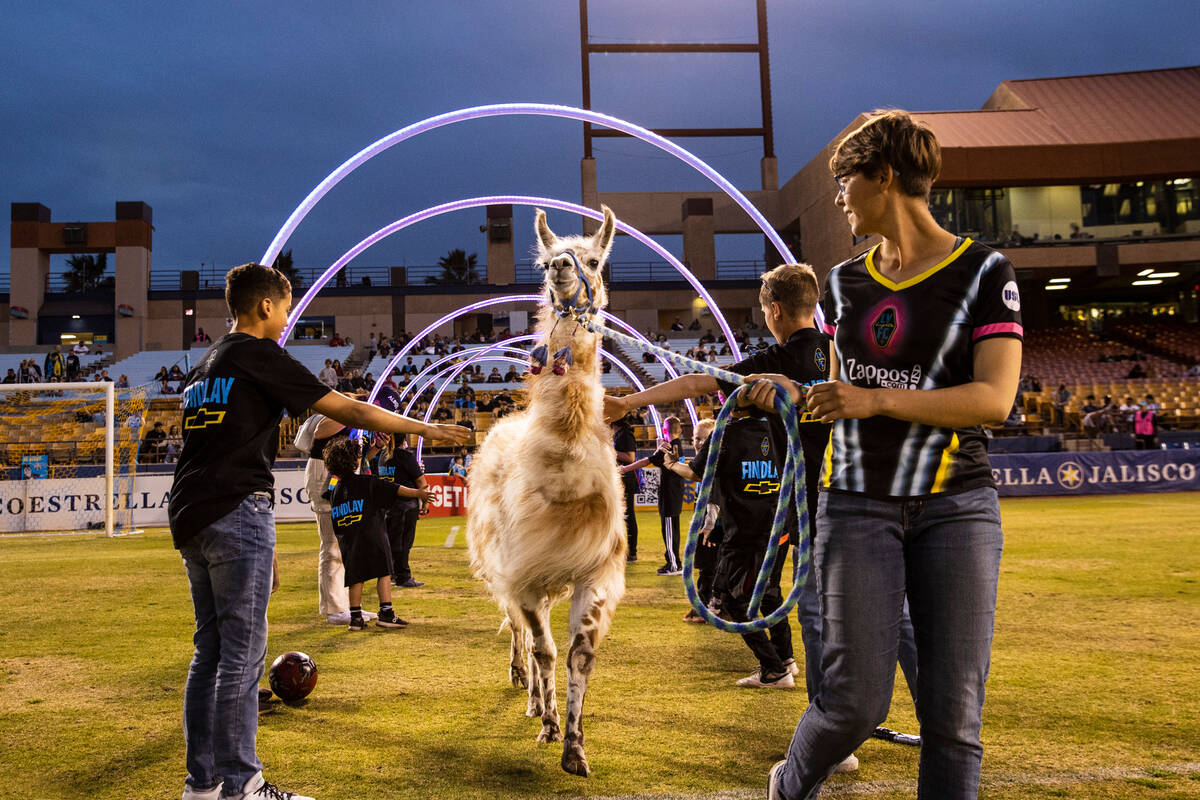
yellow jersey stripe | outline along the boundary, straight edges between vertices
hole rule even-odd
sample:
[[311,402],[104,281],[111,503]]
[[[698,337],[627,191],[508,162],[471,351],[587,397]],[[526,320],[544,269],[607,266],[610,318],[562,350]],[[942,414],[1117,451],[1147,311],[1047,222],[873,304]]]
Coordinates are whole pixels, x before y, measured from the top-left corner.
[[954,433],[949,445],[943,452],[942,458],[935,476],[931,489],[931,493],[937,493],[942,492],[944,488],[944,484],[959,448],[959,440],[956,432]]
[[833,434],[832,430],[824,453],[822,471],[822,483],[825,488],[831,488]]
[[931,276],[954,261],[972,242],[971,237],[964,237],[964,241],[944,260],[920,274],[899,283],[895,283],[880,274],[874,264],[874,256],[880,245],[876,245],[869,250],[866,256],[865,265],[868,272],[877,282],[893,291],[897,291],[911,287]]

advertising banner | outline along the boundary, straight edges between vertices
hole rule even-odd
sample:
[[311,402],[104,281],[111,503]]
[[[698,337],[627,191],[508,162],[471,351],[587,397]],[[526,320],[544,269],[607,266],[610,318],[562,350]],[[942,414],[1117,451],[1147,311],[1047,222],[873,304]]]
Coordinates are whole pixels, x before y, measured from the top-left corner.
[[994,455],[989,457],[1000,497],[1190,491],[1200,490],[1200,450],[1155,450],[1151,451],[1129,451]]

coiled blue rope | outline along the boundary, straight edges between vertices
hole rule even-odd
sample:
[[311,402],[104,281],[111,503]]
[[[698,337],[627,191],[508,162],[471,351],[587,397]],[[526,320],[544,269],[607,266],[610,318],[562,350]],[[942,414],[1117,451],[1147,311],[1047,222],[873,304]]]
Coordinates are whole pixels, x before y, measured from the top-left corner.
[[[743,634],[767,629],[783,621],[797,604],[809,571],[809,516],[804,482],[805,470],[799,433],[799,411],[783,386],[776,385],[775,407],[784,423],[788,441],[774,520],[763,563],[756,581],[747,612],[750,622],[732,622],[717,617],[700,601],[693,574],[695,552],[715,475],[720,446],[728,419],[737,405],[737,397],[749,387],[740,385],[727,399],[716,417],[703,474],[698,489],[694,512],[683,555],[683,576],[686,595],[693,608],[713,627],[727,632]],[[765,618],[756,618],[776,560],[788,513],[788,501],[794,495],[800,528],[793,559],[793,587],[781,606]],[[741,384],[745,376],[689,358],[601,326],[585,314],[575,315],[578,322],[589,330],[645,352],[666,357],[683,370],[708,374],[723,382]],[[798,479],[801,490],[795,491]],[[813,384],[801,384],[805,388]]]
[[[797,604],[809,572],[809,517],[805,490],[795,492],[798,475],[802,486],[805,472],[799,429],[799,412],[786,390],[777,384],[774,405],[784,423],[788,439],[785,463],[780,478],[779,494],[771,533],[762,565],[747,610],[748,622],[731,622],[716,616],[700,601],[693,574],[695,552],[716,471],[725,426],[737,403],[737,397],[748,388],[741,385],[728,397],[716,418],[683,557],[683,576],[686,595],[693,608],[712,626],[723,631],[742,634],[767,629],[783,621]],[[560,318],[571,318],[588,330],[648,353],[665,357],[685,371],[705,373],[725,383],[742,384],[743,375],[700,362],[604,327],[594,320],[595,309],[592,289],[579,261],[572,251],[566,250],[576,269],[579,284],[571,300],[555,304],[555,311]],[[787,518],[789,498],[795,496],[799,523],[799,532],[793,559],[793,586],[782,605],[766,617],[756,619],[777,557]],[[580,303],[581,291],[587,294],[587,306]]]
[[[685,591],[692,606],[708,623],[719,630],[741,634],[768,629],[784,620],[797,603],[808,576],[810,555],[808,542],[809,516],[804,485],[805,468],[799,437],[797,408],[782,387],[776,387],[775,406],[787,430],[789,445],[780,478],[779,494],[771,534],[747,611],[748,622],[731,622],[714,615],[699,598],[693,575],[695,554],[716,471],[721,443],[729,417],[737,404],[737,396],[748,389],[743,386],[732,393],[718,414],[709,441],[707,458],[695,501],[695,509],[683,555],[683,574]],[[766,617],[756,619],[776,560],[787,520],[789,498],[795,497],[799,528],[793,559],[793,586],[781,606]]]

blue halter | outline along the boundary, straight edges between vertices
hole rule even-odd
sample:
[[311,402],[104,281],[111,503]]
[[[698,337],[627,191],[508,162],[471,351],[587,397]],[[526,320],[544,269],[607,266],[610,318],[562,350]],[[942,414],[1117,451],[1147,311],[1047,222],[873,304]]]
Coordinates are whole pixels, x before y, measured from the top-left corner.
[[[575,267],[578,280],[578,284],[574,293],[570,300],[565,302],[560,301],[552,303],[555,314],[561,318],[572,317],[582,322],[598,312],[598,308],[596,306],[592,288],[575,253],[571,250],[566,250],[556,256],[566,255],[571,259]],[[581,293],[585,294],[587,302],[584,306],[580,301]]]

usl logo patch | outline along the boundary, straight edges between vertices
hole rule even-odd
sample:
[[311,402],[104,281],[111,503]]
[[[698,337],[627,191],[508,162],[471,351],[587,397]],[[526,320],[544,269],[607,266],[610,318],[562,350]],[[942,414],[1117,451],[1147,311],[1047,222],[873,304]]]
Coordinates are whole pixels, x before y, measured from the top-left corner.
[[770,451],[770,445],[768,437],[764,437],[761,442],[760,448],[762,456],[767,456]]
[[872,329],[875,346],[882,349],[888,346],[897,328],[897,317],[896,308],[888,307],[883,309],[872,324]]
[[819,347],[814,350],[814,362],[820,372],[824,374],[827,370],[827,360],[822,348]]

